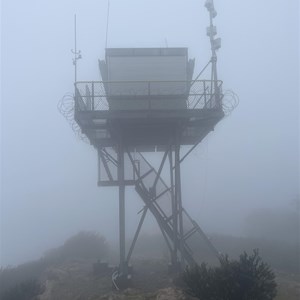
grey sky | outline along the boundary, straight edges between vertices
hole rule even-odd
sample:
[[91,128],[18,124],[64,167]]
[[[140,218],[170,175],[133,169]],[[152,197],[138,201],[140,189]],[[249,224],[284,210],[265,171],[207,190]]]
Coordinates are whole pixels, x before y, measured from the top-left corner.
[[[99,80],[97,60],[104,57],[106,25],[107,1],[101,0],[53,0],[2,0],[1,16],[1,232],[0,263],[5,265],[18,263],[37,257],[45,250],[62,242],[67,237],[81,230],[96,230],[117,238],[117,189],[97,187],[96,153],[93,148],[77,139],[66,121],[57,111],[57,102],[67,92],[73,92],[74,73],[70,49],[74,48],[73,19],[76,12],[78,24],[78,48],[82,51],[83,59],[79,61],[79,80]],[[299,193],[299,0],[214,0],[218,15],[216,19],[218,34],[222,39],[222,47],[218,54],[219,77],[223,80],[225,89],[232,89],[240,96],[240,104],[233,113],[218,124],[216,128],[197,149],[182,165],[183,204],[206,230],[238,234],[242,234],[242,220],[253,208],[284,207]],[[149,1],[133,0],[110,0],[110,15],[107,47],[188,47],[190,56],[196,58],[196,74],[210,59],[208,38],[205,33],[209,18],[203,0],[153,0]],[[143,203],[129,190],[128,209],[134,217]],[[130,236],[135,223],[134,219],[129,225],[128,232]]]

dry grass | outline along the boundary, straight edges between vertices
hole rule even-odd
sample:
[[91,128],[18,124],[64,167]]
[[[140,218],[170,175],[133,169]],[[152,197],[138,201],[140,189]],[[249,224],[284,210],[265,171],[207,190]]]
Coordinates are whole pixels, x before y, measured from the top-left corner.
[[278,284],[278,292],[277,296],[274,300],[299,300],[300,298],[300,275],[296,275],[285,273],[280,272],[276,272],[276,280]]

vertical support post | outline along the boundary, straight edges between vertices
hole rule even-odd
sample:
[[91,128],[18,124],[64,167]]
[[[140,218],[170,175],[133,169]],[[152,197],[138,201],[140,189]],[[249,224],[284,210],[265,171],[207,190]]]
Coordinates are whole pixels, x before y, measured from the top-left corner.
[[204,100],[204,104],[205,102],[204,108],[207,108],[207,103],[206,88],[206,83],[204,79],[203,84],[203,88]]
[[75,91],[74,100],[74,104],[75,114],[78,110],[79,112],[78,100],[79,102],[78,97],[79,99],[78,94],[77,84],[75,81],[74,85]]
[[181,184],[180,163],[180,137],[178,132],[176,132],[175,145],[175,195],[177,207],[178,225],[178,240],[180,252],[180,263],[182,268],[184,268],[183,246],[183,222],[182,213],[183,209],[182,209],[181,188]]
[[77,50],[77,28],[76,13],[74,16],[74,34],[75,38],[74,42],[75,42],[74,54],[74,58],[73,62],[75,69],[75,83],[77,83],[77,53],[78,55]]
[[127,270],[125,254],[125,193],[124,172],[124,147],[122,141],[120,141],[118,147],[118,173],[119,195],[119,235],[120,257],[120,273],[123,275],[127,275]]
[[178,242],[178,233],[177,235],[178,229],[177,214],[177,210],[176,199],[174,193],[174,181],[173,162],[173,146],[170,147],[169,156],[170,173],[170,177],[171,191],[170,189],[171,195],[172,207],[173,227],[173,239],[174,241],[173,250],[171,254],[171,262],[173,266],[173,267],[177,266],[177,262]]
[[151,110],[151,97],[150,99],[151,93],[151,88],[150,84],[151,84],[149,80],[148,85],[148,110]]
[[97,147],[98,162],[98,184],[100,183],[101,179],[101,162],[100,151],[102,151],[98,148]]
[[94,88],[94,80],[92,83],[92,105],[91,110],[94,111],[95,103],[94,105],[95,100],[94,97],[95,99]]

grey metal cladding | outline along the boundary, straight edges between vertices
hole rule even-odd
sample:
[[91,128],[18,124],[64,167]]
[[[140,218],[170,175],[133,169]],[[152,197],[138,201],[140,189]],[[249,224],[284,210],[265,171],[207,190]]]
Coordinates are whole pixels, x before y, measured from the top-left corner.
[[109,56],[184,56],[188,57],[188,48],[106,48],[106,57]]

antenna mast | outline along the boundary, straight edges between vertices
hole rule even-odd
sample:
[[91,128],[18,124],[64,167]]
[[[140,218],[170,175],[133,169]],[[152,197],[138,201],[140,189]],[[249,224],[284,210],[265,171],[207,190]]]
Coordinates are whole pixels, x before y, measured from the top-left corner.
[[211,79],[214,83],[214,88],[216,93],[218,91],[218,87],[217,80],[218,80],[217,73],[217,55],[216,51],[221,48],[221,38],[214,38],[217,34],[217,29],[215,25],[214,27],[213,20],[217,15],[217,13],[215,9],[213,0],[206,0],[205,6],[209,12],[210,21],[210,25],[207,29],[207,34],[210,39],[212,55],[211,61],[212,63],[212,70]]
[[106,32],[106,37],[105,46],[105,50],[107,47],[108,40],[108,36],[109,20],[110,4],[110,1],[108,0],[107,16]]
[[77,80],[77,60],[81,59],[82,58],[81,51],[77,51],[77,30],[76,13],[74,16],[74,48],[75,46],[74,51],[72,48],[71,52],[74,54],[73,63],[73,64],[75,68],[75,75],[74,77],[75,81],[76,84]]

